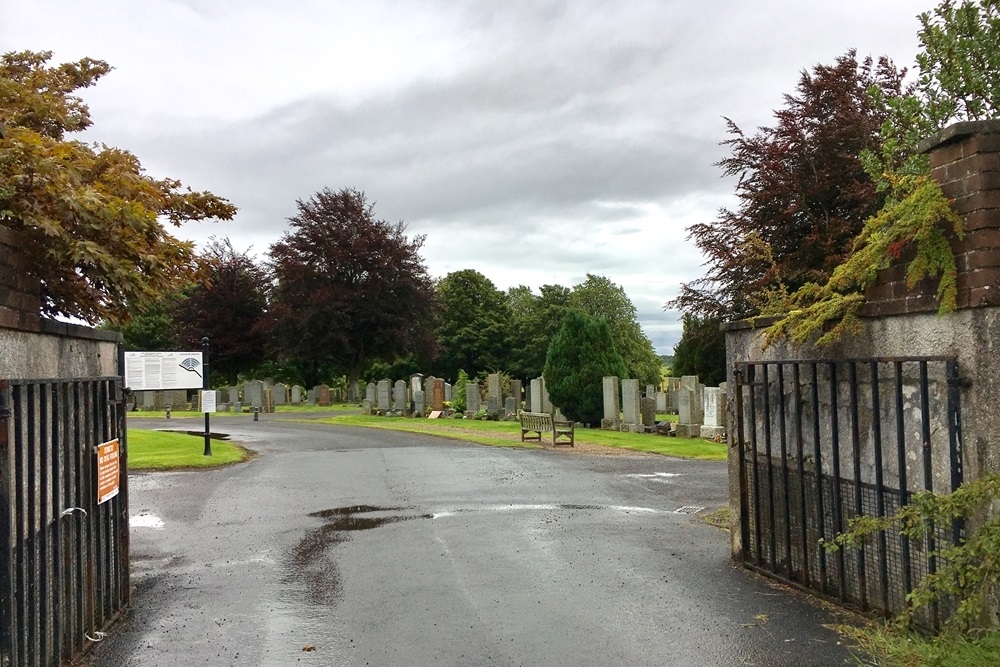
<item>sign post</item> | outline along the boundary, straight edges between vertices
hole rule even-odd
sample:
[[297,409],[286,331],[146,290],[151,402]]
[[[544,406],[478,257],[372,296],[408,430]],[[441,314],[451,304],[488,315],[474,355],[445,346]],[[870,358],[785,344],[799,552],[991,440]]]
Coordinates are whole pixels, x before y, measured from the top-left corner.
[[[201,404],[204,412],[205,423],[204,442],[204,456],[212,456],[210,436],[210,413],[216,409],[215,393],[210,390],[209,365],[209,338],[204,336],[202,340],[203,346],[202,356],[203,370],[203,388]],[[206,400],[208,393],[212,394],[211,400]]]

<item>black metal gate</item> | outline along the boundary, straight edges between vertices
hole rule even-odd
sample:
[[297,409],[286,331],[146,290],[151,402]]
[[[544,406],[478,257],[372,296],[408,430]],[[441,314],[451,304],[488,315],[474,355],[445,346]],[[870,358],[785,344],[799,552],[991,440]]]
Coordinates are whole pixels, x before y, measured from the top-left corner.
[[[121,377],[103,377],[71,380],[0,380],[0,623],[0,667],[54,666],[81,654],[125,608],[129,601],[127,477],[125,417]],[[120,447],[119,495],[99,505],[97,498],[97,445],[118,438]]]
[[[964,525],[938,527],[933,538],[919,544],[891,530],[859,548],[828,553],[819,543],[843,531],[853,516],[887,516],[906,504],[914,491],[952,492],[963,482],[959,363],[952,356],[837,360],[740,362],[735,365],[737,437],[739,459],[741,558],[745,565],[769,576],[869,610],[893,615],[905,609],[905,598],[925,574],[936,570],[933,553],[939,540],[961,540]],[[933,609],[917,620],[930,627],[938,627],[947,610]]]

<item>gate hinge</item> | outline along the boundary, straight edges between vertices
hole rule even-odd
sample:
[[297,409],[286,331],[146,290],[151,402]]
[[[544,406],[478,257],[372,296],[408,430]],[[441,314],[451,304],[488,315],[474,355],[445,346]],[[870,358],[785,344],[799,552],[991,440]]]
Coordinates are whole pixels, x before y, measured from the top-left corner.
[[968,388],[972,386],[972,382],[969,378],[961,377],[955,378],[948,378],[946,383],[950,386],[957,386],[963,388]]
[[0,408],[0,419],[7,419],[11,417],[12,413],[11,409],[4,407]]

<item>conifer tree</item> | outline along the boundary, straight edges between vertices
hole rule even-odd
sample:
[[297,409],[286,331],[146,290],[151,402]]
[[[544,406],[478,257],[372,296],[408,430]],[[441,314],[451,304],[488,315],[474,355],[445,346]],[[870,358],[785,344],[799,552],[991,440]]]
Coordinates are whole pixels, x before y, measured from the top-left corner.
[[572,420],[585,423],[598,424],[603,414],[603,376],[625,377],[626,371],[625,364],[621,356],[615,349],[608,324],[574,309],[567,311],[562,327],[553,339],[548,351],[543,377],[552,403],[560,408],[564,415]]

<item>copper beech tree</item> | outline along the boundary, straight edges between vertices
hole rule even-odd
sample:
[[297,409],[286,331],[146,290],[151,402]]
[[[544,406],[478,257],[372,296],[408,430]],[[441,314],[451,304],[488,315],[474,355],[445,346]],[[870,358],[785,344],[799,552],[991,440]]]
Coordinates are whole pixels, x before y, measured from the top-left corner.
[[162,223],[178,226],[187,221],[232,218],[236,209],[227,201],[208,192],[194,192],[173,179],[157,179],[145,173],[137,157],[123,149],[85,143],[67,137],[92,126],[89,109],[76,92],[93,85],[112,69],[106,62],[85,58],[73,63],[50,66],[51,52],[23,51],[0,55],[0,225],[13,230],[20,240],[29,274],[39,279],[42,299],[41,314],[77,317],[92,323],[102,320],[115,324],[129,319],[129,309],[138,308],[196,278],[198,265],[192,244],[172,237]]
[[333,191],[327,187],[306,200],[297,201],[298,213],[289,219],[290,229],[270,249],[270,265],[274,282],[273,295],[268,317],[278,357],[299,361],[307,386],[325,380],[323,369],[332,367],[355,382],[367,364],[375,360],[391,361],[414,353],[432,357],[437,345],[434,334],[438,311],[434,287],[419,253],[425,237],[407,238],[403,222],[392,223],[376,218],[364,192],[352,189]]

